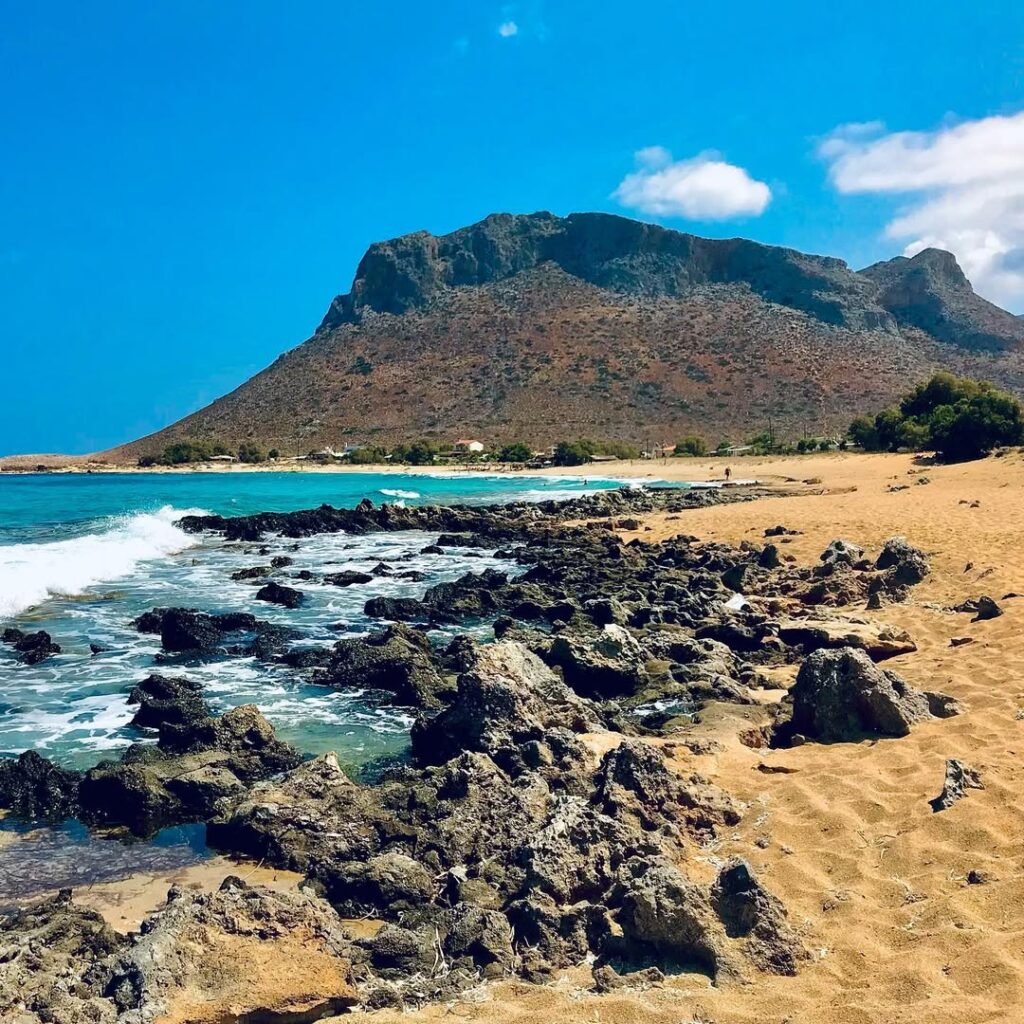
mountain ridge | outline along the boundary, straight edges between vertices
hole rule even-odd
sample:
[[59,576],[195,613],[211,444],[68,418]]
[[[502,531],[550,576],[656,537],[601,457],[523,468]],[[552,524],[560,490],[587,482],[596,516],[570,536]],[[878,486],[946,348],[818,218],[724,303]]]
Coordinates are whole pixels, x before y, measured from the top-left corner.
[[654,430],[744,434],[772,415],[786,427],[839,427],[832,420],[891,399],[916,375],[943,368],[986,376],[1019,391],[1024,385],[1024,321],[977,296],[952,255],[935,249],[853,270],[842,260],[740,239],[709,239],[609,214],[571,214],[565,218],[544,213],[495,215],[445,235],[416,232],[370,245],[360,262],[350,291],[335,297],[312,337],[226,396],[152,436],[112,450],[113,457],[133,458],[182,438],[204,436],[234,444],[253,440],[294,452],[329,443],[405,440],[473,431],[496,440],[556,441],[570,431],[640,440]]

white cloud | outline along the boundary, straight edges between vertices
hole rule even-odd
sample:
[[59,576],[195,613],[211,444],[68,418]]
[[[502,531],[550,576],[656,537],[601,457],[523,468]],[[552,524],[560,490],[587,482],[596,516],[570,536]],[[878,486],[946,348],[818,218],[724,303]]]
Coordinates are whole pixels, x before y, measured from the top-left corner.
[[906,196],[905,206],[886,224],[886,236],[904,242],[904,254],[910,256],[929,246],[951,250],[978,291],[997,302],[1017,307],[1024,305],[1024,112],[1009,116],[996,116],[947,126],[931,132],[911,131],[886,133],[883,124],[840,127],[819,144],[819,154],[828,161],[830,179],[841,194],[868,193]]
[[752,178],[745,169],[725,162],[714,153],[705,153],[691,159],[673,161],[672,154],[662,146],[652,146],[639,150],[635,155],[637,169],[625,177],[613,194],[623,206],[657,216],[675,216],[698,220],[719,220],[740,216],[761,214],[770,202],[772,193],[768,185]]
[[498,30],[498,34],[504,38],[515,37],[519,32],[519,26],[514,20],[507,20],[499,25]]

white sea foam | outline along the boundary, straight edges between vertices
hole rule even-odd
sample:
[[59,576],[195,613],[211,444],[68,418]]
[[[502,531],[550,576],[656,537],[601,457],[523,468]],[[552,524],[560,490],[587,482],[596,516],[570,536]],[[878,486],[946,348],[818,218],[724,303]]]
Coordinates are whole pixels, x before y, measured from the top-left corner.
[[183,510],[165,506],[156,512],[135,514],[111,519],[106,529],[80,537],[59,541],[0,546],[0,618],[9,617],[34,606],[53,596],[74,596],[82,593],[91,586],[123,578],[131,574],[140,563],[174,554],[200,543],[199,537],[187,534],[173,524],[186,514],[201,514],[202,510],[190,509]]
[[417,499],[421,496],[419,492],[410,490],[380,488],[380,493],[387,496],[402,499]]

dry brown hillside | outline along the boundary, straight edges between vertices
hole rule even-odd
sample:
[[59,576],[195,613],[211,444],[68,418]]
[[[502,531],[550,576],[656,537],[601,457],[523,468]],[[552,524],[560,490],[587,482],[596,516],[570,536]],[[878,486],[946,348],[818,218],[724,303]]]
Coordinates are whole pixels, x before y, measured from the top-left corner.
[[289,453],[320,446],[470,434],[494,441],[522,439],[542,444],[578,436],[664,442],[692,430],[713,443],[763,430],[770,415],[782,433],[824,433],[844,427],[857,411],[873,410],[937,367],[990,378],[1024,391],[1024,323],[976,296],[950,255],[932,252],[855,273],[839,261],[737,240],[715,242],[599,214],[563,219],[536,215],[522,218],[496,217],[440,239],[422,233],[372,247],[360,265],[351,293],[336,298],[316,335],[228,395],[159,433],[113,451],[113,457],[132,459],[184,438],[206,438],[232,444],[253,440]]

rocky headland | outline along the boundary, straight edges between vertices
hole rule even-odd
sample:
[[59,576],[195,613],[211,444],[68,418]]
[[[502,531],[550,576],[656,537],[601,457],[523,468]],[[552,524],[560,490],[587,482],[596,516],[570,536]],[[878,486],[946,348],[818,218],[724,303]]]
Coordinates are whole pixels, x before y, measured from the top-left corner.
[[841,260],[740,239],[708,239],[609,214],[579,213],[563,217],[543,212],[524,215],[496,214],[445,235],[416,232],[369,246],[348,291],[333,298],[314,335],[224,397],[155,434],[104,453],[111,462],[131,464],[176,442],[209,439],[234,448],[255,442],[289,455],[346,443],[388,445],[430,437],[445,445],[459,437],[542,446],[580,437],[650,444],[697,433],[710,443],[750,436],[767,428],[769,416],[783,436],[827,435],[845,427],[855,413],[884,408],[912,381],[942,369],[995,381],[1013,391],[1024,392],[1024,326],[1019,318],[977,296],[952,254],[932,248],[855,271]]

